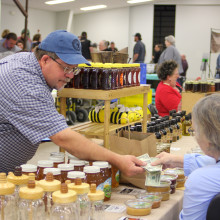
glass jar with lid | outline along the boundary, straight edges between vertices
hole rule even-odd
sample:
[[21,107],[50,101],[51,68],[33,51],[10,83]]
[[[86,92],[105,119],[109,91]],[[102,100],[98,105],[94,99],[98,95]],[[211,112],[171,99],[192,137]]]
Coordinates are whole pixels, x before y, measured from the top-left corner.
[[113,63],[112,65],[111,63],[112,77],[114,78],[115,84],[115,89],[118,89],[119,87],[119,75],[118,77],[119,73],[119,69],[118,69],[120,66],[121,65],[117,63]]
[[50,157],[48,158],[52,161],[53,161],[54,168],[58,168],[58,164],[62,164],[65,163],[65,154],[62,152],[52,152],[51,154],[50,152]]
[[100,63],[93,63],[92,66],[93,67],[91,71],[90,77],[90,81],[91,89],[97,90],[100,89],[100,85],[99,80],[101,72],[100,70],[102,66],[102,64]]
[[80,178],[82,182],[85,182],[85,177],[86,177],[84,172],[78,171],[70,171],[72,172],[68,172],[67,175],[67,180],[69,180],[72,182],[70,183],[75,183],[76,178]]
[[44,179],[44,175],[43,172],[45,168],[53,168],[53,161],[49,160],[42,160],[38,161],[36,176],[36,180],[40,180]]
[[89,199],[91,203],[90,214],[90,219],[95,220],[105,219],[104,208],[103,209],[104,196],[104,192],[100,190],[96,190],[96,184],[91,184],[90,192],[88,194]]
[[45,179],[47,173],[52,173],[54,178],[55,179],[61,182],[61,170],[58,168],[45,168],[43,172],[44,174],[44,178],[42,179]]
[[90,187],[89,184],[85,183],[82,183],[81,179],[77,177],[75,183],[71,183],[67,185],[69,189],[75,191],[77,194],[77,199],[76,204],[77,202],[77,208],[79,211],[79,219],[82,220],[88,220],[90,215],[90,202],[88,196],[89,191]]
[[106,201],[110,200],[111,196],[111,191],[112,179],[110,169],[109,171],[109,166],[108,162],[100,161],[95,161],[97,162],[93,162],[93,166],[97,166],[100,167],[100,171],[103,181],[103,191],[105,195],[104,201]]
[[73,87],[77,89],[81,89],[82,87],[82,77],[84,69],[86,66],[86,64],[79,64],[78,66],[79,72],[78,70],[77,74],[74,74],[73,83]]
[[22,170],[22,174],[27,175],[30,173],[34,173],[36,176],[37,170],[37,166],[36,165],[28,164],[25,164],[21,165]]
[[71,171],[74,171],[74,165],[72,164],[59,164],[58,167],[61,171],[61,183],[65,183],[65,182],[67,179],[67,173]]
[[91,184],[93,183],[96,184],[98,190],[102,190],[103,192],[103,181],[101,176],[100,169],[98,166],[85,166],[83,172],[85,173],[86,177],[86,183]]
[[85,66],[84,68],[83,66],[82,81],[82,88],[85,89],[90,89],[91,87],[90,80],[92,72],[92,67]]
[[16,206],[17,206],[14,192],[15,190],[15,186],[13,183],[7,182],[6,175],[5,173],[0,173],[0,206],[1,220],[15,220],[19,217],[16,216],[18,215]]
[[194,81],[193,84],[192,92],[195,92],[193,93],[198,92],[200,91],[200,83],[198,81]]
[[61,186],[61,187],[60,191],[57,191],[53,192],[52,197],[53,202],[54,204],[52,205],[51,214],[50,220],[78,220],[79,218],[77,209],[76,204],[77,194],[76,192],[72,190],[68,190],[68,188],[66,184],[64,182]]
[[83,160],[73,160],[71,159],[69,163],[69,164],[73,164],[74,166],[74,171],[81,171],[82,172],[85,166],[85,161]]
[[29,184],[25,187],[21,187],[19,191],[19,193],[20,199],[18,204],[19,214],[19,219],[26,220],[30,220],[28,219],[35,220],[45,220],[45,207],[44,203],[42,199],[43,195],[43,189],[40,187],[35,186],[35,182],[33,180],[29,180],[28,183]]
[[53,203],[52,202],[52,194],[55,190],[56,191],[60,190],[61,184],[61,182],[57,180],[55,180],[52,173],[48,173],[47,172],[46,177],[44,180],[40,180],[38,183],[41,188],[42,188],[44,192],[43,199],[45,206],[46,218],[49,219],[51,212],[51,208]]
[[141,70],[140,65],[141,64],[137,63],[134,65],[136,74],[134,76],[134,83],[136,86],[140,86],[140,78]]

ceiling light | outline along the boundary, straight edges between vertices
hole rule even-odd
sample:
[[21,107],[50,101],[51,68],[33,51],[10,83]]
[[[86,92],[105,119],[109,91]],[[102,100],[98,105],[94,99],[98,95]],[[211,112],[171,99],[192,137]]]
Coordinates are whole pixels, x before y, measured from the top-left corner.
[[80,10],[87,11],[88,10],[92,10],[105,8],[108,6],[105,5],[94,5],[96,6],[91,6],[80,8]]
[[126,2],[130,4],[139,3],[152,1],[154,0],[130,0]]
[[51,5],[65,3],[74,1],[76,0],[51,0],[53,1],[48,1],[44,3],[47,4]]

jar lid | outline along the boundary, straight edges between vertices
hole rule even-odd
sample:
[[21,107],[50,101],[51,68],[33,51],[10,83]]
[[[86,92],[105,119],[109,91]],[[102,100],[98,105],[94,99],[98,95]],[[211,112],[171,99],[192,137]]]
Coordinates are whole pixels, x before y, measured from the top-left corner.
[[57,180],[56,181],[53,177],[53,174],[52,173],[48,173],[47,172],[46,177],[44,180],[40,180],[38,183],[39,186],[42,187],[45,192],[53,192],[59,190],[60,190],[61,182]]
[[68,190],[68,188],[66,184],[61,184],[61,189],[58,191],[53,192],[52,197],[52,199],[54,203],[65,204],[75,202],[77,198],[77,194],[76,192],[72,190]]
[[7,177],[7,180],[12,183],[16,185],[24,185],[28,183],[29,178],[28,176],[23,174],[20,176],[16,176],[12,173],[9,173]]
[[64,158],[65,156],[66,155],[62,152],[51,152],[50,155],[52,157],[58,157],[61,158],[59,157]]
[[37,166],[36,165],[28,164],[23,164],[22,166],[21,164],[22,172],[36,172],[37,170]]
[[81,194],[79,195],[89,193],[90,187],[90,185],[86,183],[82,183],[82,181],[80,185],[76,185],[76,183],[72,183],[68,184],[68,188],[77,192],[77,194]]
[[74,165],[72,164],[58,164],[58,168],[62,171],[69,171],[74,170]]
[[80,178],[84,179],[85,177],[85,173],[84,172],[76,171],[72,171],[67,173],[67,178],[74,179],[78,177],[79,178]]
[[42,160],[38,161],[38,167],[47,167],[45,168],[53,167],[53,161],[49,160]]
[[133,200],[128,200],[124,203],[129,207],[135,209],[144,209],[152,207],[152,203],[141,199],[131,199]]
[[5,173],[0,173],[0,193],[1,197],[3,195],[9,195],[14,193],[15,189],[15,185],[13,183],[7,182],[6,175]]
[[73,160],[71,159],[69,163],[72,164],[74,164],[74,166],[84,166],[85,165],[85,161],[83,160]]
[[101,168],[108,168],[108,162],[100,161],[95,161],[97,162],[93,162],[93,166],[97,166]]
[[177,179],[178,177],[178,175],[170,174],[163,174],[165,175],[161,175],[161,180],[168,180],[172,181]]
[[97,201],[104,200],[104,192],[100,190],[96,190],[96,184],[91,184],[90,193],[89,191],[88,196],[91,202],[92,201]]
[[49,172],[50,172],[54,175],[60,175],[61,174],[61,170],[58,168],[45,168],[43,172],[44,175],[45,173],[45,175]]
[[58,157],[50,156],[49,159],[54,162],[59,163],[64,162],[64,157]]
[[158,192],[148,192],[144,193],[141,193],[134,196],[138,199],[148,200],[147,201],[149,200],[153,202],[156,201],[161,201],[162,199],[162,194]]
[[33,180],[29,180],[27,186],[23,187],[20,188],[19,193],[20,198],[24,199],[31,200],[41,199],[43,196],[43,189],[40,187],[35,186],[35,182]]
[[86,173],[99,173],[100,171],[100,167],[96,166],[88,166],[84,167],[84,170],[82,170]]

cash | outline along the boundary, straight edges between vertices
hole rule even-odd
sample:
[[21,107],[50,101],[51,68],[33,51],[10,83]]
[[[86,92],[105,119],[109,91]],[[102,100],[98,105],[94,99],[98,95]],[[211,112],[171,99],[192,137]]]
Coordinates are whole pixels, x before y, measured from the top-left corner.
[[148,163],[144,166],[142,166],[147,172],[145,183],[145,185],[160,185],[160,178],[162,169],[162,165],[152,166],[151,163],[152,162],[156,160],[158,158],[150,158],[148,154],[145,154],[138,157],[138,159],[142,161]]

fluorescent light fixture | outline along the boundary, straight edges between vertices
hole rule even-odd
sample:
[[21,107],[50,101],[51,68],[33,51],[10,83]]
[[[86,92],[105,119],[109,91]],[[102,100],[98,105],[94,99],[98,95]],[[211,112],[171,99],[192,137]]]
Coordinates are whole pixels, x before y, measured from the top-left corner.
[[53,1],[48,1],[44,3],[47,4],[51,5],[65,3],[74,1],[76,0],[51,0]]
[[91,10],[100,9],[108,7],[105,5],[94,5],[96,6],[91,6],[80,8],[80,10],[86,11]]
[[127,3],[132,4],[145,2],[154,1],[152,0],[128,0]]

